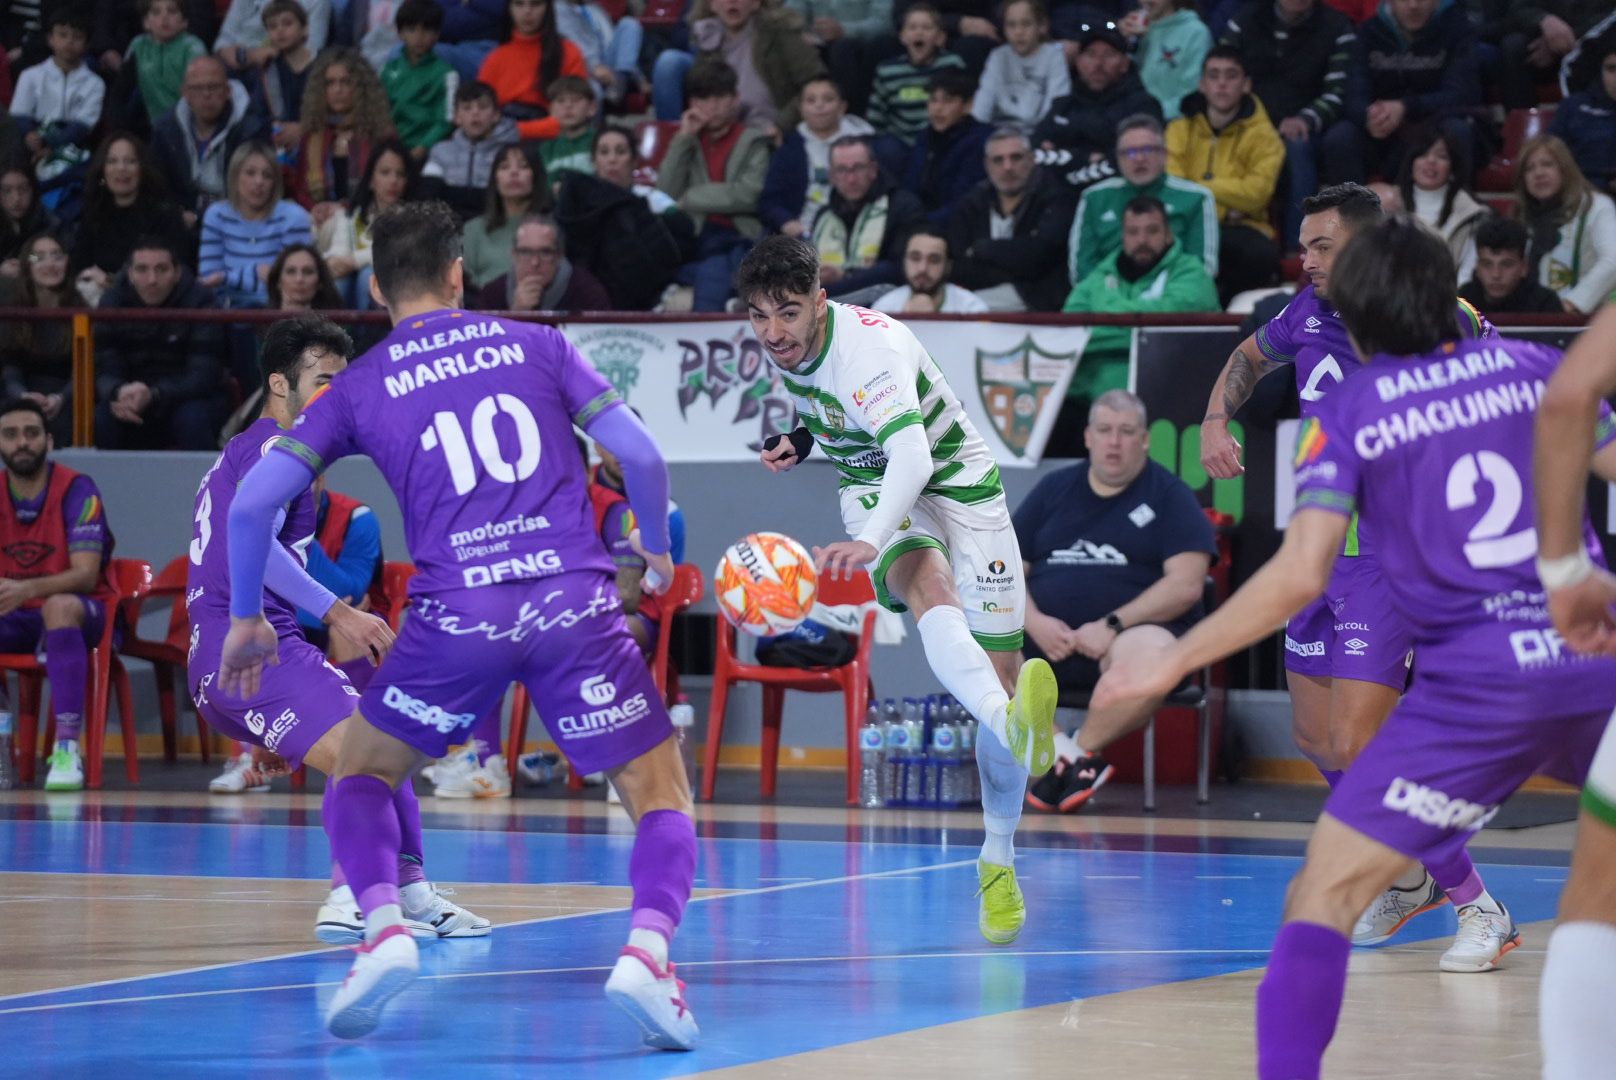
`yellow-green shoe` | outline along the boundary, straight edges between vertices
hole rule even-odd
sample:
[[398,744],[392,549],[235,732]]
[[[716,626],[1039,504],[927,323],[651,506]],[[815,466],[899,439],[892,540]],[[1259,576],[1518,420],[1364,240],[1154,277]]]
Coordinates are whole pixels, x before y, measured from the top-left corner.
[[1007,945],[1015,941],[1026,921],[1025,903],[1013,868],[996,865],[979,859],[978,864],[980,906],[979,911],[979,929],[985,939],[994,945]]
[[1058,695],[1058,685],[1048,661],[1034,657],[1024,663],[1018,676],[1016,692],[1009,704],[1006,719],[1007,744],[1014,758],[1034,777],[1040,777],[1054,767],[1056,760],[1053,723]]

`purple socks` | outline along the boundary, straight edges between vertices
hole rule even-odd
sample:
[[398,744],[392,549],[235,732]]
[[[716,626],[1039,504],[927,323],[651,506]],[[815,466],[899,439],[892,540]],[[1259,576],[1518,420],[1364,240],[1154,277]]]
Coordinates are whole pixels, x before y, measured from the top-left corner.
[[345,873],[361,911],[367,915],[378,906],[400,904],[397,866],[400,850],[400,828],[392,789],[381,778],[356,774],[333,783],[325,823],[335,860]]
[[1257,991],[1258,1080],[1318,1080],[1322,1057],[1334,1033],[1343,999],[1350,943],[1347,937],[1331,928],[1307,922],[1289,922],[1282,927],[1274,943],[1266,974]]
[[[392,796],[400,837],[397,865],[398,886],[402,886],[426,881],[419,804],[411,782],[406,780]],[[322,821],[327,823],[328,835],[333,817],[333,804],[337,783],[328,779],[322,799]],[[347,879],[339,862],[333,858],[331,870],[331,887],[335,889],[346,883]],[[337,851],[333,840],[332,851]]]
[[1461,846],[1453,856],[1437,862],[1428,863],[1426,867],[1438,885],[1448,896],[1455,908],[1474,902],[1485,890],[1483,883],[1466,849]]
[[633,894],[631,928],[655,930],[671,942],[692,890],[696,863],[696,842],[692,819],[684,813],[672,810],[657,810],[646,813],[639,822],[629,870]]
[[48,630],[45,635],[46,666],[53,697],[53,708],[56,718],[56,739],[61,740],[79,740],[82,726],[87,662],[87,653],[82,630],[79,626]]

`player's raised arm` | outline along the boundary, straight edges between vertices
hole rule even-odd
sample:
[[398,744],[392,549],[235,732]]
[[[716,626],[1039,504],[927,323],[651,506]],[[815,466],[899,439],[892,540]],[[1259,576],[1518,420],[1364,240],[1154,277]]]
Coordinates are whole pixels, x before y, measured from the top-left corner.
[[1201,463],[1209,475],[1218,479],[1230,479],[1243,472],[1240,456],[1242,447],[1228,431],[1228,422],[1249,398],[1258,380],[1282,365],[1262,353],[1255,332],[1239,344],[1230,356],[1215,382],[1210,395],[1206,413],[1201,425]]

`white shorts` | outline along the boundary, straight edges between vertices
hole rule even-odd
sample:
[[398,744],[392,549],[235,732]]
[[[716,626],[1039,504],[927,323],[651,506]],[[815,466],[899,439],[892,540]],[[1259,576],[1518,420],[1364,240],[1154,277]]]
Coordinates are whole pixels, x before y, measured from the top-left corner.
[[[985,502],[971,505],[923,494],[869,567],[879,604],[897,613],[907,610],[902,601],[887,591],[885,573],[900,555],[929,546],[940,551],[953,569],[955,585],[973,636],[986,650],[1013,651],[1023,647],[1025,596],[1021,553],[1003,494]],[[878,487],[854,486],[839,490],[844,525],[850,537],[858,536],[873,511]]]

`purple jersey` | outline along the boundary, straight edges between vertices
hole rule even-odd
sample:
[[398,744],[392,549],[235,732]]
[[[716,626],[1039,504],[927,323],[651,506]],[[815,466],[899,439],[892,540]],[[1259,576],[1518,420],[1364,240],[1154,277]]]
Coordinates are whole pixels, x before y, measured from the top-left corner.
[[[1537,550],[1530,485],[1535,411],[1561,353],[1552,347],[1515,339],[1451,342],[1423,358],[1376,360],[1363,375],[1334,390],[1303,426],[1296,449],[1297,507],[1360,514],[1381,542],[1375,551],[1395,608],[1421,643],[1452,641],[1488,627],[1544,631],[1549,625],[1533,560]],[[1609,408],[1602,405],[1598,445],[1616,438]],[[1588,528],[1589,551],[1602,563],[1596,538]]]
[[[226,523],[231,502],[243,477],[286,432],[273,419],[263,416],[230,441],[200,484],[196,498],[187,582],[187,609],[193,624],[205,618],[229,623],[229,573]],[[317,512],[311,491],[305,490],[291,505],[277,538],[302,565],[316,528]],[[264,613],[281,637],[301,637],[294,607],[266,588],[264,598]]]
[[276,445],[318,471],[347,454],[370,456],[389,483],[403,510],[407,543],[419,572],[411,592],[475,588],[507,582],[528,582],[579,570],[614,571],[596,532],[584,472],[579,467],[573,432],[621,401],[608,383],[556,329],[457,310],[445,310],[405,321],[310,400],[293,431]]

